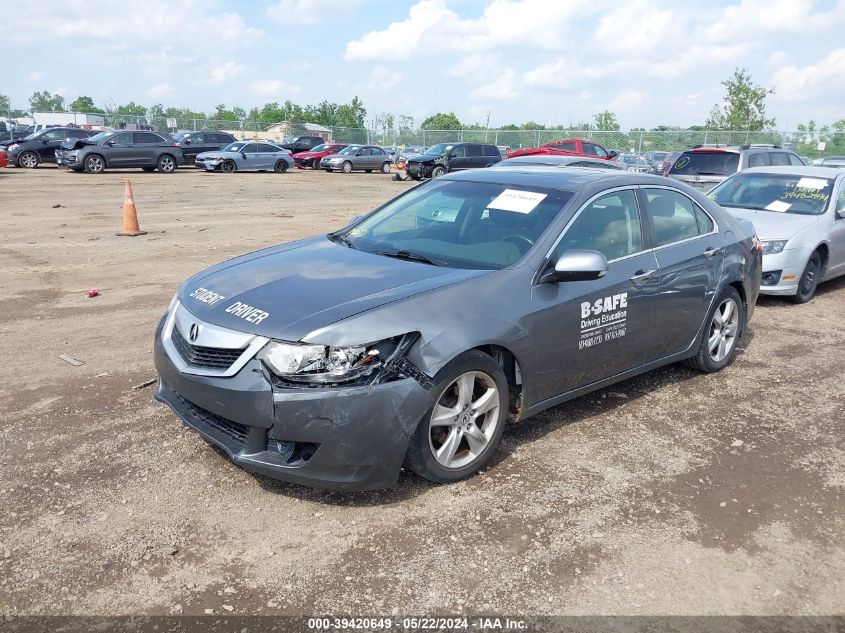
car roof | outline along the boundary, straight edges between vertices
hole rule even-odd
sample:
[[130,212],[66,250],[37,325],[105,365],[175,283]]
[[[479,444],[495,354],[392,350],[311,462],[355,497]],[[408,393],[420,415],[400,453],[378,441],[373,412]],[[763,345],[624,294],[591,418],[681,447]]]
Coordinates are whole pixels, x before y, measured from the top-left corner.
[[530,165],[543,166],[543,165],[554,166],[563,165],[575,162],[589,162],[599,164],[607,162],[603,159],[594,158],[583,156],[573,156],[553,155],[538,154],[534,155],[519,156],[505,159],[499,163],[497,167],[518,166],[521,162],[526,166]]
[[510,167],[502,166],[495,169],[480,169],[449,173],[439,178],[455,181],[483,182],[519,186],[532,186],[569,191],[576,190],[600,180],[608,181],[608,188],[620,186],[643,184],[667,185],[676,187],[679,183],[663,177],[620,170],[610,170],[598,168],[574,167],[563,170],[553,166]]
[[767,167],[756,167],[747,169],[738,173],[761,173],[791,175],[810,177],[828,178],[845,177],[845,172],[833,169],[823,166],[771,166]]

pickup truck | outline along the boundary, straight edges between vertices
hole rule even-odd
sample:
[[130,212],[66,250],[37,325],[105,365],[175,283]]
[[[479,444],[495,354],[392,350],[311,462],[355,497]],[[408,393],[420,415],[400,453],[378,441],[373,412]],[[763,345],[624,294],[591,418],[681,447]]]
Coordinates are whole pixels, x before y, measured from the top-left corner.
[[610,160],[615,159],[618,154],[615,150],[607,150],[601,146],[591,141],[579,139],[565,139],[546,143],[542,147],[524,148],[506,152],[509,158],[523,156],[542,154],[551,155],[563,155],[580,156]]

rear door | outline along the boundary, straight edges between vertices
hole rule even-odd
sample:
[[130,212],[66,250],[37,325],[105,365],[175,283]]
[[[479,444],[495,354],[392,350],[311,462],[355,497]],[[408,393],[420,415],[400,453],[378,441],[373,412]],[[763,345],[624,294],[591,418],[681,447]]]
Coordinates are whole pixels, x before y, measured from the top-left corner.
[[38,138],[35,149],[39,155],[42,162],[55,162],[55,151],[65,139],[68,131],[63,129],[53,129],[45,132]]
[[383,148],[377,147],[373,147],[371,150],[371,164],[373,169],[381,169],[381,167],[385,162],[389,161],[389,157]]
[[737,172],[739,168],[739,153],[715,149],[711,150],[707,149],[684,152],[678,157],[669,169],[667,175],[672,178],[682,181],[702,191],[707,192],[727,177]]
[[133,132],[133,136],[135,147],[135,151],[132,157],[132,164],[138,166],[151,166],[156,165],[161,148],[165,140],[153,132]]
[[534,319],[528,330],[533,339],[537,378],[537,400],[543,400],[635,368],[648,360],[648,343],[654,336],[654,316],[657,290],[655,254],[650,249],[634,188],[623,188],[599,194],[585,204],[564,230],[550,253],[550,260],[555,261],[567,250],[595,250],[603,253],[608,261],[608,274],[596,280],[536,285],[532,291]]
[[276,148],[268,144],[262,143],[258,143],[256,146],[255,157],[257,168],[266,170],[273,169],[275,162],[275,156]]
[[643,187],[640,191],[641,207],[645,208],[658,269],[655,279],[659,285],[656,307],[655,335],[651,339],[651,353],[655,359],[684,351],[693,342],[711,304],[719,281],[724,258],[723,237],[714,220],[693,200],[678,190],[666,187]]

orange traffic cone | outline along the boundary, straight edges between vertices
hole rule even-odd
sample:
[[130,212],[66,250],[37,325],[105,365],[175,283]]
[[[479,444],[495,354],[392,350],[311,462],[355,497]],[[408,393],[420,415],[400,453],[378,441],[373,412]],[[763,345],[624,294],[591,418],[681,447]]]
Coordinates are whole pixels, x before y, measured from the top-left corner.
[[125,185],[125,189],[123,209],[123,227],[121,232],[117,232],[116,235],[121,236],[135,236],[147,234],[140,230],[138,219],[131,186],[130,180],[126,178]]

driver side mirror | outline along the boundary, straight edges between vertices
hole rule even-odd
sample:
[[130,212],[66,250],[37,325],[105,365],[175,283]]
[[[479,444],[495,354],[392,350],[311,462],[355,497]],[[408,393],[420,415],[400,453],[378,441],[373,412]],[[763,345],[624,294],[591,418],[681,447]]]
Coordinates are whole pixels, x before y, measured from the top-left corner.
[[845,219],[845,201],[843,201],[840,205],[838,209],[836,211],[836,217],[839,219]]
[[610,158],[614,158],[618,156],[618,152],[615,150],[610,150],[609,149],[608,154]]
[[448,158],[453,159],[453,158],[457,158],[457,153],[455,152],[450,152],[448,156]]
[[183,141],[186,145],[190,145],[192,141],[191,141],[190,137],[188,137],[183,140]]
[[567,250],[558,258],[553,267],[549,266],[539,279],[539,283],[554,283],[570,281],[582,281],[598,279],[606,275],[608,268],[608,263],[605,256],[598,251],[586,250]]
[[245,159],[247,158],[247,154],[245,152],[241,152],[242,157]]
[[113,140],[108,140],[106,144],[110,146],[114,146],[115,145],[115,141]]

